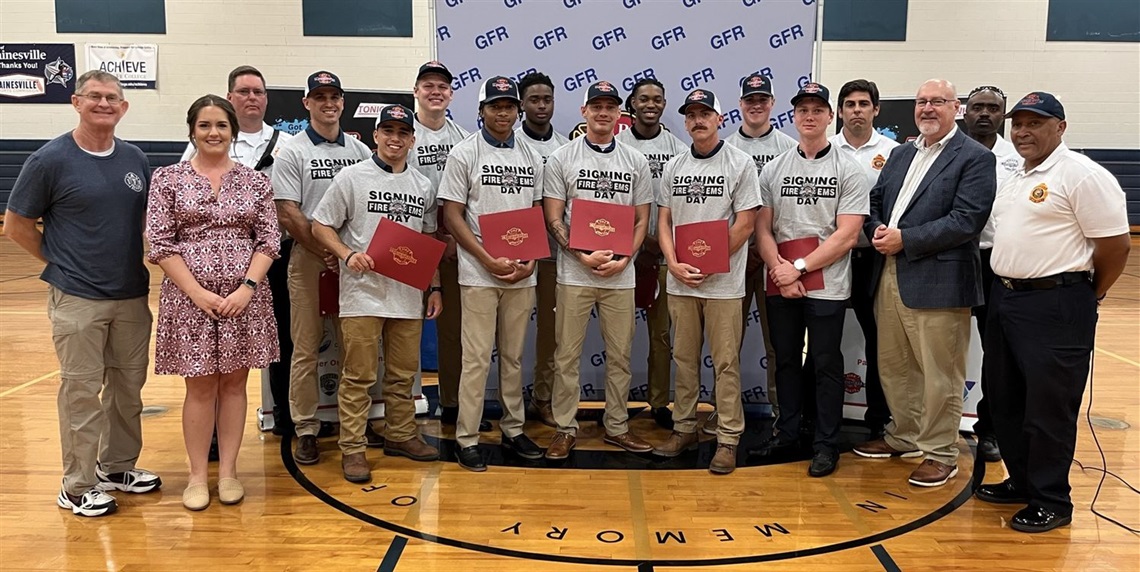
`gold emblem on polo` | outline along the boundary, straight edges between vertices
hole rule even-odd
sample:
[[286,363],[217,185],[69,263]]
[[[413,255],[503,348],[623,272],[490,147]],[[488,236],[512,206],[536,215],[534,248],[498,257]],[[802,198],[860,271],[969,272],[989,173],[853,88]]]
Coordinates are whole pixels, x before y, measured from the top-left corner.
[[390,249],[393,259],[398,265],[405,266],[418,263],[411,248],[404,246],[398,246]]
[[1029,196],[1029,200],[1034,203],[1042,203],[1048,196],[1048,186],[1044,183],[1040,183],[1032,189]]
[[696,239],[688,248],[689,252],[695,257],[698,258],[702,257],[712,250],[711,246],[706,243],[703,239]]
[[871,164],[872,168],[876,170],[881,170],[885,166],[886,160],[880,153],[872,159]]
[[616,231],[616,229],[607,219],[599,218],[588,225],[594,232],[598,236],[604,237]]
[[517,227],[513,227],[506,231],[506,233],[500,236],[509,246],[517,246],[523,243],[530,235]]

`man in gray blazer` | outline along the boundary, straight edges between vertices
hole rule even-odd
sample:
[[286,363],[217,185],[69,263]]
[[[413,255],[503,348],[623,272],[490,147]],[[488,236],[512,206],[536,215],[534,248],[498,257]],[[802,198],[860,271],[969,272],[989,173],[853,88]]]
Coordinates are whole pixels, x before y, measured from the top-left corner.
[[996,184],[994,155],[956,127],[955,118],[959,104],[954,86],[945,80],[929,80],[920,87],[916,96],[915,120],[921,135],[915,142],[895,147],[870,195],[870,214],[863,229],[877,252],[872,283],[878,328],[880,376],[892,418],[884,437],[855,447],[855,453],[869,458],[926,457],[908,479],[913,486],[940,487],[957,474],[957,442],[970,329],[970,308],[982,303],[981,268],[978,239],[993,205]]

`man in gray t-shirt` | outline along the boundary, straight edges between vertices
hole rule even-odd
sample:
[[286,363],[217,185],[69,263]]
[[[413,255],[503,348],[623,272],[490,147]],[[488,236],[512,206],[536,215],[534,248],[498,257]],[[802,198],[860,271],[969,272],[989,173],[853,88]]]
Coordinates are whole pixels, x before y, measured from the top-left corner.
[[[140,392],[146,380],[152,318],[148,301],[149,275],[143,264],[143,224],[151,175],[147,159],[140,149],[115,137],[115,128],[128,109],[119,80],[113,75],[93,69],[78,78],[71,102],[80,116],[77,128],[47,143],[27,159],[12,190],[5,216],[4,233],[46,266],[40,278],[50,285],[48,307],[60,369],[58,408],[64,476],[56,504],[78,515],[91,517],[112,514],[117,508],[115,499],[103,491],[148,492],[161,487],[159,476],[135,467],[142,446]],[[37,229],[36,220],[43,217],[43,232]]]
[[634,435],[629,429],[627,403],[631,379],[630,358],[634,324],[634,269],[629,256],[617,256],[610,250],[587,253],[569,248],[569,227],[577,199],[632,206],[636,209],[632,248],[634,252],[640,247],[647,230],[649,206],[653,199],[649,165],[643,154],[614,139],[613,127],[620,114],[621,98],[615,85],[600,80],[587,88],[581,111],[587,126],[587,133],[553,153],[548,159],[544,176],[544,209],[548,228],[559,245],[555,324],[558,342],[555,354],[555,383],[553,393],[553,411],[558,430],[547,452],[547,459],[565,459],[574,446],[578,424],[575,418],[580,400],[579,372],[583,345],[592,310],[596,307],[606,351],[604,441],[632,452],[650,452],[653,446]]
[[[715,372],[715,398],[718,414],[717,449],[708,469],[715,474],[727,474],[735,470],[737,445],[744,426],[739,369],[742,322],[741,298],[744,294],[744,274],[747,257],[746,245],[752,233],[755,210],[759,203],[754,164],[748,155],[720,140],[718,130],[721,120],[721,110],[715,94],[708,90],[696,89],[689,93],[678,111],[685,116],[685,126],[693,141],[690,151],[673,158],[665,167],[659,197],[658,238],[670,272],[667,283],[670,315],[674,325],[674,360],[676,364],[674,420],[674,430],[669,439],[653,451],[660,456],[675,457],[697,445],[696,409],[700,386],[702,347],[706,331]],[[717,220],[728,220],[729,273],[706,275],[700,269],[678,261],[674,233],[675,226]]]
[[[780,292],[767,298],[769,326],[776,355],[776,379],[780,412],[770,444],[773,449],[797,443],[804,398],[799,387],[803,364],[803,343],[806,330],[816,375],[815,455],[808,471],[813,478],[832,474],[838,462],[838,436],[842,417],[844,386],[841,342],[847,300],[851,295],[850,254],[869,207],[869,189],[865,175],[852,158],[834,148],[827,140],[827,129],[834,117],[825,86],[809,82],[792,100],[800,144],[767,164],[759,179],[763,204],[756,226],[757,242],[770,278]],[[807,274],[819,271],[823,287],[808,289],[815,277]]]

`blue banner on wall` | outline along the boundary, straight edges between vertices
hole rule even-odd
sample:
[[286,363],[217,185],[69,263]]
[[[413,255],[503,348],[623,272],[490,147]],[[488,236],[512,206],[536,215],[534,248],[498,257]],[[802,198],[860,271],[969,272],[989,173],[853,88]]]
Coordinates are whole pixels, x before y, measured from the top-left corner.
[[0,103],[69,103],[77,74],[74,44],[10,44],[0,44]]

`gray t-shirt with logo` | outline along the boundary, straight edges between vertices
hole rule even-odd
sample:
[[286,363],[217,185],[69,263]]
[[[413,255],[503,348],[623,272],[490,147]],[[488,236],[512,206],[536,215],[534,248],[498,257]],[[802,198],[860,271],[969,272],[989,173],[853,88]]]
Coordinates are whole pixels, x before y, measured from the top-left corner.
[[344,145],[322,141],[315,142],[307,130],[280,144],[272,173],[272,182],[275,200],[287,200],[299,203],[301,212],[311,221],[314,212],[336,175],[343,169],[369,158],[372,153],[364,143],[342,131]]
[[[478,216],[508,211],[529,208],[542,198],[542,157],[521,138],[516,136],[513,148],[496,147],[486,142],[481,131],[471,135],[452,148],[440,185],[438,199],[464,204],[466,222],[478,239],[482,242],[482,233]],[[513,284],[497,279],[469,252],[460,245],[458,249],[459,263],[459,283],[464,286],[491,287],[507,289],[533,287],[537,281],[534,275]]]
[[409,151],[408,164],[429,179],[434,189],[438,190],[452,148],[467,137],[469,133],[451,119],[446,119],[444,124],[439,130],[433,130],[420,123],[417,115],[414,122],[415,130],[415,144]]
[[[516,136],[520,139],[524,139],[528,145],[536,150],[542,157],[543,164],[545,164],[550,154],[567,143],[569,139],[552,129],[551,137],[545,140],[533,139],[526,132],[521,125],[515,131]],[[543,260],[555,261],[559,248],[560,248],[552,236],[548,235],[548,239],[551,255]]]
[[[332,181],[313,215],[313,221],[337,229],[342,242],[356,252],[366,252],[381,220],[386,218],[419,232],[434,233],[437,226],[437,208],[435,190],[427,179],[409,167],[400,173],[389,173],[378,165],[373,158],[342,169]],[[358,317],[363,316],[420,320],[423,316],[423,293],[415,288],[372,271],[360,274],[348,269],[346,264],[341,261],[339,302],[341,317]]]
[[[736,213],[756,208],[760,203],[755,165],[750,155],[724,143],[710,158],[696,158],[691,151],[680,154],[667,163],[663,173],[663,188],[658,200],[659,206],[671,209],[672,227],[705,221],[728,220],[730,227],[735,221]],[[747,255],[746,247],[742,247],[730,256],[730,273],[709,275],[697,288],[690,288],[669,273],[666,290],[669,295],[691,296],[708,299],[731,299],[743,297]]]
[[[867,215],[869,211],[869,197],[870,187],[867,177],[861,168],[851,157],[832,146],[824,156],[809,160],[800,155],[795,149],[785,152],[766,165],[759,181],[763,206],[773,210],[773,232],[777,243],[809,237],[817,237],[821,243],[837,231],[837,215]],[[807,297],[828,300],[845,300],[851,295],[851,266],[849,252],[823,270],[824,290],[808,291]]]
[[740,129],[725,138],[725,142],[750,155],[754,161],[757,175],[762,172],[766,164],[782,153],[797,146],[796,140],[778,129],[773,128],[766,134],[759,137],[747,137]]
[[619,141],[627,144],[643,153],[648,161],[653,180],[654,201],[651,205],[648,235],[657,236],[657,198],[661,192],[661,176],[665,164],[675,156],[687,152],[688,148],[682,141],[662,126],[660,132],[653,138],[646,139],[636,136],[632,127],[620,132],[616,137]]
[[[575,198],[593,201],[635,206],[649,204],[653,201],[652,178],[648,162],[642,153],[619,141],[613,141],[614,148],[608,152],[597,151],[587,144],[586,137],[582,136],[555,151],[548,159],[544,179],[544,196],[565,201],[566,205],[563,216],[563,223],[569,231]],[[635,271],[632,262],[618,275],[600,278],[575,258],[560,250],[558,257],[558,284],[577,286],[614,289],[635,288]]]
[[48,262],[41,275],[41,279],[67,294],[91,300],[118,300],[145,296],[149,290],[149,274],[143,262],[143,228],[150,181],[150,171],[147,157],[138,147],[116,138],[112,152],[106,156],[96,156],[81,150],[69,132],[52,140],[30,155],[22,167],[8,199],[7,208],[17,215],[32,219],[43,218],[42,253]]

